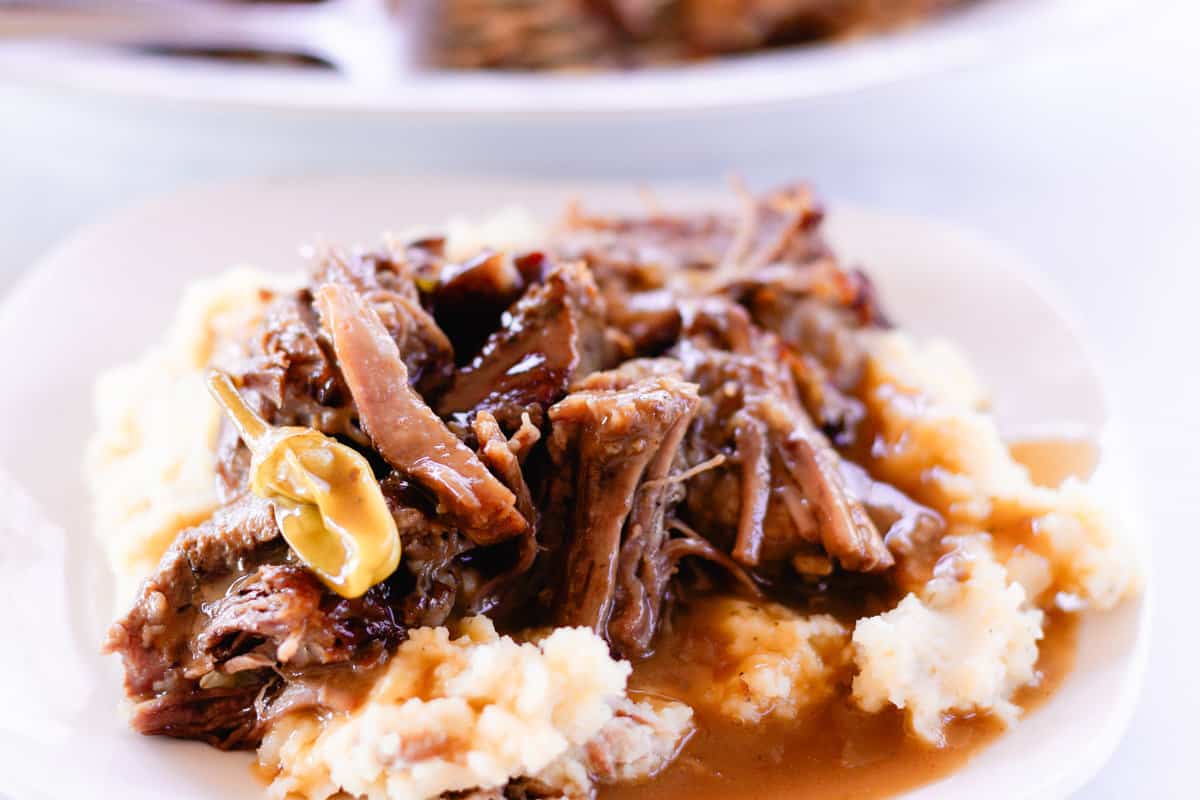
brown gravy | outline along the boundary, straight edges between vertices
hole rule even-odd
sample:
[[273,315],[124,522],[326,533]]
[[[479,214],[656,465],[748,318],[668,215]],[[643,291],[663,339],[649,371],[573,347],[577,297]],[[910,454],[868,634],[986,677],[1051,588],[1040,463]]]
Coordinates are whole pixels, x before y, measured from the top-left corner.
[[[698,730],[675,763],[653,780],[639,785],[608,787],[600,792],[600,800],[792,800],[889,797],[951,774],[1004,731],[1002,724],[988,717],[955,720],[947,727],[947,745],[941,749],[930,748],[906,733],[900,712],[870,715],[850,709],[843,701],[834,701],[801,722],[755,727],[744,726],[709,715],[697,715]],[[1018,693],[1017,703],[1030,712],[1058,689],[1074,664],[1078,621],[1068,614],[1048,614],[1038,664],[1041,682]],[[701,671],[678,658],[668,645],[635,669],[631,687],[653,687],[685,701],[697,693]]]
[[1026,468],[1035,484],[1048,487],[1057,487],[1070,477],[1086,480],[1094,473],[1100,458],[1099,445],[1087,437],[1053,436],[1040,437],[1027,437],[1009,442],[1008,446],[1012,457]]

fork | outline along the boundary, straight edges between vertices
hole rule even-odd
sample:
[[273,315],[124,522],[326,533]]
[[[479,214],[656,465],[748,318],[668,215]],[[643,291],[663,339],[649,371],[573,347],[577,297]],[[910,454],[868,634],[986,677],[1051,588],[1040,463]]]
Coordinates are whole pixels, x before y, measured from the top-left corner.
[[428,0],[328,0],[306,3],[233,3],[222,0],[38,0],[31,2],[0,0],[0,47],[12,40],[113,46],[132,50],[182,54],[242,50],[258,53],[299,55],[324,62],[354,82],[385,84],[411,73],[425,60],[420,34],[429,15]]

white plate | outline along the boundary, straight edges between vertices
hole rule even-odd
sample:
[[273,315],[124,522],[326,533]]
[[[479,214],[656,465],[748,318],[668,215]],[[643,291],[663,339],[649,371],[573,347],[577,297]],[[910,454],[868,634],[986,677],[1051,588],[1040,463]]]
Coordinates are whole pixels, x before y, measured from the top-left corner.
[[[97,653],[113,600],[102,557],[92,542],[79,467],[83,442],[91,430],[90,387],[99,370],[134,357],[160,336],[185,283],[240,262],[287,271],[298,268],[297,243],[316,238],[371,243],[379,232],[520,202],[537,212],[554,213],[573,191],[602,206],[630,205],[634,193],[612,187],[374,178],[370,179],[282,181],[221,186],[176,194],[82,231],[47,256],[0,306],[5,391],[0,394],[0,616],[5,658],[0,659],[0,789],[16,798],[155,800],[159,798],[260,798],[246,755],[222,754],[201,745],[134,735],[116,713],[120,694],[117,664]],[[830,236],[848,259],[868,266],[894,316],[919,332],[946,334],[964,345],[994,388],[1004,427],[1013,431],[1035,423],[1074,423],[1095,432],[1105,444],[1100,480],[1116,503],[1128,503],[1129,481],[1095,372],[1071,325],[1013,257],[997,246],[935,223],[839,209],[830,218]],[[1142,600],[1083,622],[1077,669],[1049,702],[949,779],[916,791],[915,797],[1001,798],[1062,796],[1077,788],[1106,761],[1126,724],[1138,690],[1148,645],[1148,602]],[[709,190],[675,186],[659,193],[663,203],[691,206],[728,199]]]
[[143,97],[274,108],[460,114],[558,114],[679,111],[739,107],[832,95],[996,57],[1009,57],[1033,46],[1061,46],[1097,26],[1133,13],[1148,14],[1155,5],[1129,0],[981,0],[897,33],[722,59],[690,66],[613,73],[545,75],[410,72],[397,78],[352,81],[314,70],[205,64],[40,45],[0,44],[0,75],[21,82],[66,86]]

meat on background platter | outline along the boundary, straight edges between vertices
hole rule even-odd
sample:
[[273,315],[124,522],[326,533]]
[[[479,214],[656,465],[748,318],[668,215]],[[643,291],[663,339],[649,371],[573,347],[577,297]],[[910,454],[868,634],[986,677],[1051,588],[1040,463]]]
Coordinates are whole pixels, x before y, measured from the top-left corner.
[[161,57],[96,46],[64,46],[61,42],[21,41],[11,38],[21,22],[0,12],[0,78],[19,84],[61,87],[174,102],[189,101],[277,109],[471,115],[492,114],[532,115],[685,112],[779,103],[833,95],[983,61],[1009,58],[1033,48],[1063,45],[1101,25],[1112,24],[1155,5],[1128,0],[977,0],[967,5],[899,31],[847,41],[831,41],[674,67],[656,67],[627,72],[498,74],[486,72],[436,72],[407,65],[403,54],[363,58],[368,43],[356,48],[353,37],[373,37],[370,25],[335,34],[344,38],[333,51],[347,53],[343,73],[309,68],[253,65]]
[[[113,593],[103,554],[92,540],[80,466],[84,444],[93,427],[90,387],[99,371],[135,357],[160,338],[186,283],[241,263],[290,272],[301,266],[297,245],[310,241],[374,244],[381,232],[438,223],[452,216],[477,216],[513,203],[552,218],[572,196],[603,209],[630,208],[639,198],[627,185],[377,178],[261,181],[199,188],[163,198],[84,229],[47,254],[0,303],[0,350],[7,389],[0,397],[0,554],[0,619],[7,656],[0,667],[0,794],[27,800],[82,798],[136,800],[220,798],[258,800],[264,791],[246,756],[221,753],[203,746],[135,735],[119,716],[120,680],[116,659],[99,655],[100,640],[113,612]],[[1035,424],[1087,431],[1101,443],[1101,467],[1094,479],[1123,514],[1149,571],[1148,539],[1137,526],[1136,486],[1093,362],[1067,310],[1004,247],[939,223],[833,205],[827,235],[846,263],[864,266],[875,279],[886,307],[899,323],[921,335],[944,335],[964,347],[992,391],[1002,430],[1015,435]],[[907,795],[917,799],[1063,797],[1081,786],[1111,755],[1132,713],[1149,649],[1149,596],[1082,620],[1076,667],[1059,692],[957,773]],[[657,199],[667,208],[725,205],[732,197],[718,187],[656,186]]]

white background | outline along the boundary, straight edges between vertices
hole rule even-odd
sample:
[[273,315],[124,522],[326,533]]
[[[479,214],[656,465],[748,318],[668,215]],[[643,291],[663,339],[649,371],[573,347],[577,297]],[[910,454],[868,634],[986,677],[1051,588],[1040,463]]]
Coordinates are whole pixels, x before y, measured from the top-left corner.
[[[1145,14],[1092,37],[961,72],[792,107],[728,114],[546,124],[513,119],[482,126],[463,120],[419,121],[367,116],[322,120],[289,113],[221,112],[0,86],[0,291],[59,237],[104,213],[190,182],[254,175],[320,173],[506,173],[549,176],[714,178],[738,171],[756,183],[806,176],[831,200],[935,216],[967,225],[1009,245],[1052,279],[1076,308],[1103,364],[1138,458],[1155,557],[1152,587],[1156,608],[1150,670],[1144,696],[1129,733],[1111,763],[1080,796],[1085,798],[1200,797],[1195,771],[1200,741],[1193,728],[1200,709],[1200,652],[1195,611],[1200,581],[1200,377],[1200,2],[1144,2]],[[1016,349],[1038,347],[1018,330],[1011,333]],[[9,391],[21,377],[4,376]]]

